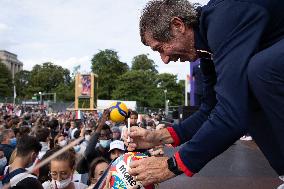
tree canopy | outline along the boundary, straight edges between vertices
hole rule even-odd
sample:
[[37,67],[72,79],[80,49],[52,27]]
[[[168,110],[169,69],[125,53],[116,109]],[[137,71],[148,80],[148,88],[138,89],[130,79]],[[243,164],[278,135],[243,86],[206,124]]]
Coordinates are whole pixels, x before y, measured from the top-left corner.
[[156,76],[153,72],[149,71],[135,70],[131,70],[120,76],[117,80],[119,84],[115,90],[114,89],[113,96],[112,94],[113,99],[137,101],[139,106],[149,107],[149,106],[153,107],[159,105],[159,100],[156,99],[157,88],[155,82],[152,82],[156,80]]
[[107,99],[105,100],[111,99],[112,93],[115,89],[119,83],[117,81],[118,77],[127,72],[129,68],[127,64],[120,61],[117,52],[109,49],[106,49],[94,55],[92,59],[92,64],[91,68],[93,72],[94,73],[98,75],[98,87],[99,85],[98,94],[98,98],[101,99]]
[[148,58],[148,55],[142,54],[141,55],[135,56],[132,61],[132,70],[137,70],[150,71],[155,73],[159,73],[158,72],[156,68],[157,67],[154,62],[154,61]]
[[5,64],[0,61],[0,97],[11,97],[13,93],[13,85],[12,76],[10,71]]
[[27,98],[29,97],[29,93],[28,88],[30,80],[30,76],[31,72],[26,70],[21,70],[21,71],[16,73],[15,76],[14,81],[16,88],[17,96],[25,98]]
[[51,92],[61,84],[61,83],[66,84],[70,84],[71,81],[70,72],[68,69],[64,69],[63,67],[56,65],[50,62],[46,62],[41,65],[35,65],[32,70],[30,74],[30,86],[31,86],[36,90],[33,92],[40,92],[38,91],[47,92]]
[[38,94],[39,92],[48,93],[57,93],[57,98],[60,100],[74,100],[74,80],[71,78],[69,70],[62,67],[54,64],[50,62],[47,62],[40,65],[39,64],[35,65],[31,71],[22,70],[15,75],[15,83],[17,91],[18,96],[26,99],[31,98],[34,94]]
[[184,82],[182,83],[178,83],[177,75],[166,73],[161,73],[163,74],[159,74],[157,78],[157,81],[160,91],[161,94],[165,95],[164,93],[165,89],[166,91],[167,100],[169,100],[171,106],[177,106],[183,104],[183,98]]
[[142,55],[137,56],[133,58],[132,65],[132,69],[124,74],[118,77],[117,82],[118,80],[117,88],[113,92],[112,99],[126,100],[130,100],[137,101],[139,106],[150,107],[164,107],[165,97],[164,90],[167,90],[167,100],[170,100],[170,105],[175,106],[182,104],[183,100],[183,86],[177,82],[177,76],[175,75],[166,73],[158,74],[154,60],[148,59],[147,55]]
[[[184,100],[184,81],[178,81],[177,75],[166,73],[158,73],[157,66],[154,61],[149,58],[147,54],[141,54],[134,57],[131,62],[132,64],[130,70],[128,65],[120,60],[117,52],[109,49],[105,49],[94,55],[91,61],[91,68],[93,72],[98,75],[98,91],[96,91],[99,99],[109,100],[107,99],[124,100],[137,101],[138,106],[158,108],[164,107],[165,101],[165,90],[167,90],[166,95],[170,106],[177,106],[182,104]],[[58,100],[70,101],[74,100],[75,83],[74,78],[76,73],[79,73],[80,65],[74,67],[71,75],[69,70],[49,62],[35,65],[31,71],[24,70],[17,73],[16,72],[14,81],[17,91],[17,97],[28,99],[39,92],[47,93],[56,92]],[[12,96],[13,85],[10,72],[4,64],[0,64],[0,96]]]

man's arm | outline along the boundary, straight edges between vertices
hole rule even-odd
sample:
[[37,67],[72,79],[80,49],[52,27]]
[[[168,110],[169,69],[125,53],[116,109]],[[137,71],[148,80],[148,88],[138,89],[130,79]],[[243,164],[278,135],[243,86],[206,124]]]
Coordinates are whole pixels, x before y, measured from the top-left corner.
[[98,139],[100,135],[100,133],[105,123],[108,119],[109,114],[109,110],[107,109],[105,109],[96,129],[94,134],[93,134],[85,151],[84,156],[87,160],[91,160],[95,157],[98,156],[99,152],[98,152],[95,150],[94,150],[98,141]]
[[213,58],[217,75],[217,83],[215,87],[216,95],[218,101],[207,120],[192,138],[175,156],[179,166],[185,173],[196,173],[212,159],[223,152],[247,131],[248,101],[248,84],[246,70],[251,57],[256,53],[262,34],[268,21],[269,16],[264,8],[252,3],[241,1],[221,1],[217,4],[206,7],[201,18],[201,26],[207,29],[207,38],[209,46],[215,56]]
[[89,165],[95,157],[101,156],[100,155],[100,154],[95,148],[98,141],[99,133],[94,133],[96,134],[93,134],[85,151],[84,154],[78,162],[76,166],[76,171],[81,174],[87,173],[89,170]]
[[87,146],[83,156],[78,162],[76,168],[77,171],[81,174],[87,173],[88,171],[89,165],[95,157],[99,157],[100,156],[100,152],[95,149],[96,146],[100,135],[100,133],[108,117],[109,113],[109,111],[107,110],[105,110],[101,119],[98,124],[97,128],[95,132],[92,136]]
[[173,146],[177,146],[186,142],[190,140],[208,118],[213,108],[215,107],[216,103],[216,94],[214,90],[214,87],[216,83],[216,74],[213,61],[211,59],[207,58],[201,58],[200,61],[200,65],[203,76],[203,97],[201,105],[198,111],[196,112],[188,118],[179,124],[177,125],[173,125],[172,128],[168,128],[168,129],[171,134],[174,141]]

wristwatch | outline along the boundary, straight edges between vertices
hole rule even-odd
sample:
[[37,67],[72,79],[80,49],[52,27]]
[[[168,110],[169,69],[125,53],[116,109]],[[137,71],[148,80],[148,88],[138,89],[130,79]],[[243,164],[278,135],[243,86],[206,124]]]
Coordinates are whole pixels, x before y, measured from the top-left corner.
[[183,171],[179,170],[176,160],[174,157],[172,157],[167,160],[168,168],[168,169],[176,175],[179,175],[183,173]]

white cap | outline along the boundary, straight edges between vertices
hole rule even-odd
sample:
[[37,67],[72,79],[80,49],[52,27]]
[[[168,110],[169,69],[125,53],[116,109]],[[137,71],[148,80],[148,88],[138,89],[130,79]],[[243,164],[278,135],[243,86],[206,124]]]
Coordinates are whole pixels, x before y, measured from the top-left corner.
[[79,128],[74,128],[71,132],[71,139],[75,139],[74,135],[75,133],[78,129]]
[[114,140],[116,141],[112,141],[110,144],[110,150],[109,151],[113,150],[114,149],[118,149],[124,151],[125,151],[124,144],[124,142],[119,140]]

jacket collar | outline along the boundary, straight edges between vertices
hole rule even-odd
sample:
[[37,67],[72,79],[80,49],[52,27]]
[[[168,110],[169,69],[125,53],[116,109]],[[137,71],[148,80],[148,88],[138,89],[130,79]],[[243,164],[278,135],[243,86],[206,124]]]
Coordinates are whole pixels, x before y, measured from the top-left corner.
[[198,23],[193,27],[194,35],[194,39],[195,43],[194,45],[196,50],[199,57],[200,58],[212,59],[212,52],[211,52],[209,47],[208,46],[207,40],[205,32],[201,29],[201,25],[200,22],[202,15],[202,7],[197,7],[196,12],[197,10],[197,14],[199,18],[199,19]]

